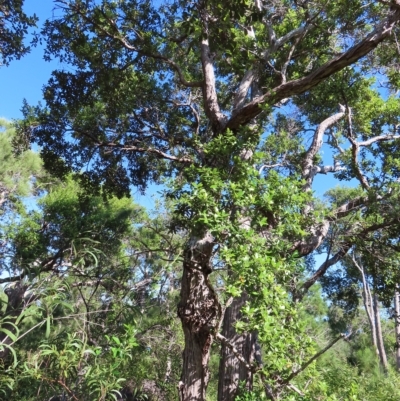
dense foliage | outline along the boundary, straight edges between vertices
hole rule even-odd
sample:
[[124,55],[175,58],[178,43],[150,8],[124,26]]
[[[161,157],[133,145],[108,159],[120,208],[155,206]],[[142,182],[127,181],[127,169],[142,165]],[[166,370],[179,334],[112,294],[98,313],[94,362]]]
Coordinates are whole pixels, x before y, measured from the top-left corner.
[[[13,58],[19,59],[31,49],[26,44],[24,40],[28,33],[29,28],[36,26],[37,19],[36,15],[28,16],[23,10],[24,0],[2,0],[0,3],[0,65],[8,65]],[[35,44],[38,37],[34,37],[31,43]]]
[[[5,137],[4,176],[0,176],[10,210],[2,216],[3,257],[4,291],[0,331],[2,367],[1,388],[7,397],[29,400],[56,397],[74,400],[138,399],[191,400],[398,400],[400,353],[398,243],[400,122],[398,25],[400,18],[399,1],[295,1],[289,0],[162,2],[135,0],[55,0],[55,17],[45,22],[41,32],[46,60],[57,59],[65,69],[55,70],[43,91],[45,106],[23,104],[24,119],[15,123],[16,134]],[[128,197],[133,187],[143,191],[154,182],[164,186],[160,207],[153,215],[133,204]],[[28,149],[37,145],[43,165],[32,163],[38,157]],[[35,198],[33,207],[24,197],[29,187]],[[321,186],[328,189],[324,198],[318,196]],[[26,24],[25,16],[17,13],[19,23]]]

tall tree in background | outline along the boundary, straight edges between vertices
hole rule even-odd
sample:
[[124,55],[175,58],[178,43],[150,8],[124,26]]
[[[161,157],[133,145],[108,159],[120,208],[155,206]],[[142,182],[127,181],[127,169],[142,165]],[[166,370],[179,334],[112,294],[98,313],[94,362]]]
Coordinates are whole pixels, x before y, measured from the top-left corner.
[[[42,33],[47,41],[46,58],[57,58],[74,68],[55,71],[44,91],[47,108],[25,106],[25,120],[20,126],[19,148],[38,142],[46,169],[61,177],[75,170],[88,190],[102,187],[106,194],[127,195],[131,184],[143,190],[150,181],[168,180],[168,194],[175,211],[171,230],[187,232],[189,238],[182,250],[182,280],[178,311],[185,339],[179,394],[181,401],[206,399],[211,347],[216,338],[222,345],[219,400],[234,400],[242,380],[250,390],[256,372],[262,380],[268,399],[277,400],[290,391],[301,392],[293,383],[315,358],[298,319],[298,305],[311,286],[360,241],[369,241],[377,230],[388,227],[398,231],[398,99],[379,92],[370,76],[380,71],[387,91],[397,91],[399,79],[396,41],[400,11],[398,1],[302,1],[168,2],[156,6],[147,1],[105,1],[57,0],[59,16],[46,23]],[[339,179],[359,181],[359,188],[338,198],[326,208],[313,198],[312,188],[317,174],[335,173]],[[327,260],[304,280],[304,265],[300,259],[320,249],[327,252]],[[334,160],[322,160],[324,137]],[[261,359],[260,346],[266,358]]]
[[14,154],[12,142],[15,137],[15,129],[10,122],[0,118],[0,161],[1,165],[0,178],[0,208],[1,214],[5,213],[7,209],[15,208],[16,204],[22,197],[31,195],[36,189],[34,183],[34,179],[39,178],[43,174],[41,161],[39,155],[31,151],[22,152],[18,156]]

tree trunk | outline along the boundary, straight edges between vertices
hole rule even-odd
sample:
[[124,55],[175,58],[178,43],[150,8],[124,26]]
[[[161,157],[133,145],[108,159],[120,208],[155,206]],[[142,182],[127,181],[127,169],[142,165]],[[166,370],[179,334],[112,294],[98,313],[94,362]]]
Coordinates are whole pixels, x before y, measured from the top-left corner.
[[[238,393],[239,384],[243,382],[245,391],[251,391],[253,384],[253,373],[241,362],[234,356],[231,350],[227,345],[223,343],[221,349],[221,355],[219,369],[218,396],[218,401],[233,401]],[[235,322],[241,318],[241,310],[245,303],[247,298],[245,294],[242,294],[241,297],[234,299],[231,306],[226,309],[223,323],[222,334],[240,353],[246,361],[248,365],[252,365],[255,359],[256,345],[256,339],[257,337],[255,333],[250,333],[238,334],[234,327]]]
[[353,253],[352,258],[353,263],[359,271],[361,275],[363,285],[362,290],[362,295],[364,307],[366,312],[370,327],[372,343],[377,356],[379,356],[379,351],[377,341],[377,332],[375,323],[374,302],[371,292],[370,287],[365,274],[363,266],[357,262],[354,254]]
[[211,347],[214,337],[213,332],[221,314],[221,308],[216,294],[210,282],[208,277],[211,272],[211,259],[213,244],[213,237],[208,233],[200,239],[193,237],[184,253],[183,273],[181,291],[181,298],[178,308],[178,314],[181,320],[184,334],[185,344],[183,355],[183,367],[181,379],[178,386],[180,401],[205,401],[209,375],[208,365]]
[[400,298],[400,294],[398,290],[396,290],[395,293],[394,305],[395,307],[395,324],[396,344],[396,366],[398,371],[400,371]]
[[384,345],[382,331],[381,327],[381,323],[379,311],[379,302],[376,293],[374,293],[373,298],[373,304],[374,314],[376,333],[377,342],[379,353],[379,355],[381,366],[385,373],[388,369],[388,364],[385,350]]
[[372,295],[370,289],[370,287],[365,277],[363,269],[361,270],[363,285],[363,297],[364,305],[367,315],[370,326],[372,340],[373,346],[375,350],[377,355],[379,355],[377,340],[377,333],[375,321],[374,316],[375,316],[374,311],[374,303]]
[[[8,297],[7,307],[4,316],[7,320],[2,323],[4,329],[6,329],[15,334],[16,331],[14,326],[12,324],[8,324],[7,321],[11,323],[15,321],[22,311],[24,306],[24,294],[28,286],[20,284],[22,283],[18,281],[15,285],[8,287],[5,291],[5,293]],[[0,345],[4,344],[8,345],[12,343],[12,339],[4,332],[0,332]],[[0,351],[0,359],[4,359],[10,352],[9,348],[3,346],[3,350]]]
[[372,295],[368,283],[366,283],[364,287],[366,301],[365,302],[365,307],[370,325],[373,346],[375,350],[377,355],[379,355],[377,336],[377,331],[375,323],[375,319],[373,318],[374,314],[374,306],[373,308],[374,303]]

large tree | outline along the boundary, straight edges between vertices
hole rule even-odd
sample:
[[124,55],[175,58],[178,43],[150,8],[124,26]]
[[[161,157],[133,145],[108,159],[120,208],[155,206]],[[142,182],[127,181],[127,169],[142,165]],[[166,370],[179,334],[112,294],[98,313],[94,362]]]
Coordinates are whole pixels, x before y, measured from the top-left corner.
[[[237,395],[240,380],[251,390],[254,373],[262,378],[267,396],[274,401],[290,390],[301,392],[292,383],[314,358],[297,318],[297,307],[309,288],[359,241],[367,240],[379,229],[390,227],[397,230],[398,164],[398,99],[380,90],[370,77],[376,75],[388,93],[396,92],[399,79],[397,37],[400,8],[398,1],[291,1],[287,0],[166,2],[159,4],[137,0],[105,1],[57,0],[58,17],[46,22],[42,33],[47,41],[46,58],[57,58],[71,69],[55,71],[44,91],[46,108],[25,106],[25,119],[20,128],[20,147],[33,141],[40,145],[45,167],[62,177],[74,170],[89,190],[101,186],[105,192],[125,195],[133,184],[143,190],[149,182],[164,180],[176,214],[171,229],[188,233],[189,238],[182,250],[181,296],[178,308],[185,339],[182,374],[178,387],[180,400],[206,400],[211,347],[216,338],[222,345],[219,400],[229,401]],[[339,179],[357,180],[359,188],[325,207],[312,197],[316,174],[335,173]],[[326,261],[304,280],[304,258],[319,249],[327,251]],[[368,219],[370,212],[380,218]]]

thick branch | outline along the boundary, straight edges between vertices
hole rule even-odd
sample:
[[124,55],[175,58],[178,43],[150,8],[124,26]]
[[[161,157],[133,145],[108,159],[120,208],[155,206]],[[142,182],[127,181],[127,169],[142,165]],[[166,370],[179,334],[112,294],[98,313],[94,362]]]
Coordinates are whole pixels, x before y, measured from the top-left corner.
[[358,146],[360,147],[364,146],[368,146],[376,142],[384,141],[388,141],[393,140],[400,139],[400,135],[393,135],[387,134],[389,135],[383,135],[371,138],[365,141],[359,142],[358,141]]
[[311,230],[312,235],[305,240],[299,241],[294,245],[294,250],[297,250],[300,256],[305,256],[311,254],[314,250],[318,249],[328,234],[330,226],[330,220],[325,220],[325,221],[313,227]]
[[351,110],[347,105],[348,134],[347,137],[351,144],[352,160],[352,164],[355,171],[357,177],[363,189],[368,190],[370,187],[367,179],[362,173],[358,161],[359,144],[354,138],[352,127],[352,121],[351,119],[352,115]]
[[336,160],[334,164],[335,165],[319,166],[314,166],[313,168],[314,174],[325,174],[325,175],[329,173],[341,171],[346,169],[346,168],[341,166],[339,162],[339,161]]
[[333,211],[332,216],[328,217],[328,221],[333,221],[346,216],[351,212],[354,210],[359,208],[359,207],[367,205],[369,202],[369,198],[367,197],[358,197],[351,200],[339,207],[335,210]]
[[255,78],[256,74],[255,70],[252,69],[247,71],[243,77],[235,96],[233,104],[233,113],[235,113],[243,107],[248,91],[252,84]]
[[323,143],[323,136],[325,131],[341,119],[345,114],[345,108],[340,104],[340,112],[333,115],[326,119],[320,124],[315,132],[312,143],[306,153],[305,158],[303,162],[302,177],[306,179],[306,183],[305,190],[311,190],[312,181],[315,175],[318,171],[314,171],[315,169],[313,163],[313,161],[316,155],[320,150]]
[[352,243],[345,243],[337,253],[332,257],[326,260],[309,279],[304,282],[300,289],[297,293],[295,297],[297,301],[301,301],[304,296],[312,285],[314,285],[317,280],[324,275],[329,268],[334,265],[342,259],[348,252],[352,248]]
[[203,92],[205,111],[207,116],[210,120],[213,126],[218,129],[224,125],[226,121],[226,116],[221,113],[217,98],[215,76],[213,62],[210,50],[209,45],[208,39],[204,38],[201,42],[201,56],[202,66],[204,78],[203,88]]
[[[263,53],[263,58],[267,59],[281,47],[290,40],[301,36],[305,35],[312,25],[306,25],[293,30],[277,40],[276,40],[274,32],[271,25],[268,28],[270,32],[270,41],[271,45],[269,49],[265,50]],[[237,113],[243,106],[245,102],[247,94],[253,82],[256,77],[256,72],[254,69],[250,69],[244,75],[237,91],[233,104],[233,114]],[[289,59],[289,61],[291,57],[291,53]]]
[[248,123],[262,111],[261,104],[268,104],[272,105],[285,98],[291,97],[305,92],[311,89],[335,73],[348,66],[353,64],[373,50],[384,40],[390,35],[393,28],[400,18],[400,9],[396,9],[395,11],[391,11],[387,18],[376,26],[376,28],[360,42],[343,53],[335,57],[305,77],[282,84],[261,96],[254,99],[242,108],[240,112],[234,113],[226,125],[226,128],[236,129],[240,126]]

